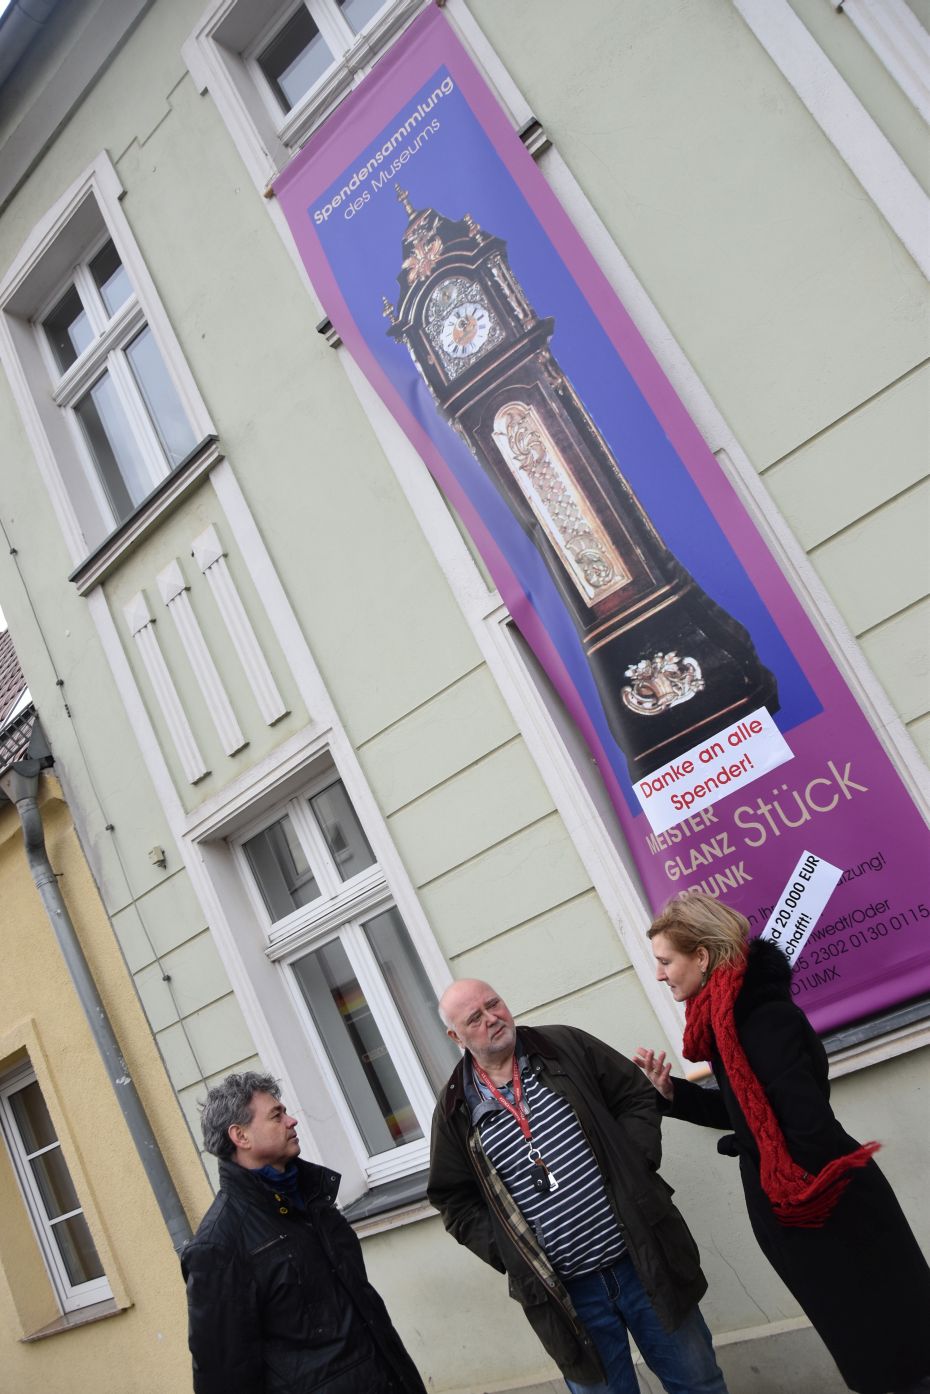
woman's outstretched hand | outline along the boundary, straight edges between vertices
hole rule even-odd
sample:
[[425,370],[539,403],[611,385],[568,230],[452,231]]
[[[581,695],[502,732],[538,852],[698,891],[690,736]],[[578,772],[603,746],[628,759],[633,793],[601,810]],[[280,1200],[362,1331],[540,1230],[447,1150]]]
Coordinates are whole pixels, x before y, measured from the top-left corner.
[[672,1101],[674,1092],[674,1086],[670,1078],[671,1070],[671,1062],[667,1062],[665,1052],[660,1052],[657,1057],[653,1051],[639,1046],[633,1057],[633,1062],[642,1069],[656,1090],[668,1101]]

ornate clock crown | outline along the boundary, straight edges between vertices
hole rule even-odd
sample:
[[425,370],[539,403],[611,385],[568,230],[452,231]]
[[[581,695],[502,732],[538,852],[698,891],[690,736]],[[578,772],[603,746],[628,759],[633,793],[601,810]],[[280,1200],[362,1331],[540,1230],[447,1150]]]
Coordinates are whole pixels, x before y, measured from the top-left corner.
[[396,309],[387,298],[383,296],[384,314],[394,324],[400,307],[412,288],[429,279],[447,252],[457,248],[467,252],[486,244],[490,240],[467,212],[461,220],[453,220],[431,208],[416,209],[410,201],[409,192],[396,183],[395,188],[398,202],[402,205],[408,217],[408,223],[402,237],[402,269],[398,276],[400,291]]

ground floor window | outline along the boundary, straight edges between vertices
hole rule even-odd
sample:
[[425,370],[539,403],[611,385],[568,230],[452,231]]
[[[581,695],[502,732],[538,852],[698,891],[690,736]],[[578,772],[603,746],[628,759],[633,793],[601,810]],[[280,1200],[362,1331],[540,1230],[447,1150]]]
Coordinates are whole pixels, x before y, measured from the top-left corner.
[[435,992],[347,790],[331,763],[317,764],[319,772],[301,791],[240,834],[234,844],[240,869],[267,939],[266,954],[280,965],[348,1129],[357,1139],[369,1181],[385,1180],[426,1164],[430,1121],[435,1098],[459,1058],[438,1017]]
[[67,1312],[105,1300],[112,1295],[43,1094],[30,1066],[25,1066],[0,1081],[0,1125],[12,1159],[14,1170],[56,1293],[63,1311]]

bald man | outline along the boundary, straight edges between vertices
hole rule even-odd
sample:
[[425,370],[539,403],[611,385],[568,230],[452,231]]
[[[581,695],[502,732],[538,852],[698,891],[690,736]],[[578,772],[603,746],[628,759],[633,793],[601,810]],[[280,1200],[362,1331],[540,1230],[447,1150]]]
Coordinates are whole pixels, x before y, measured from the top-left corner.
[[463,1055],[434,1112],[428,1194],[450,1234],[490,1266],[508,1275],[509,1288],[574,1394],[636,1394],[639,1388],[630,1354],[629,1333],[668,1394],[727,1394],[708,1331],[697,1305],[706,1288],[695,1243],[657,1171],[662,1146],[655,1092],[632,1062],[589,1034],[572,1027],[517,1028],[506,1004],[488,983],[467,979],[450,985],[440,1001],[440,1016]]

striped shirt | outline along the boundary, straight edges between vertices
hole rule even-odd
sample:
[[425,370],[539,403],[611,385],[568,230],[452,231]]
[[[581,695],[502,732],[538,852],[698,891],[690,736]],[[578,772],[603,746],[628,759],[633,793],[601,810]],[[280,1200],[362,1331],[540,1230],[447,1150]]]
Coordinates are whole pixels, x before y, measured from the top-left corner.
[[[531,1183],[537,1168],[528,1160],[528,1142],[512,1114],[503,1108],[484,1114],[479,1124],[482,1149],[503,1181],[560,1278],[576,1277],[610,1266],[623,1254],[626,1245],[605,1191],[601,1173],[575,1112],[565,1099],[542,1084],[530,1068],[522,1073],[523,1097],[528,1109],[533,1142],[559,1185],[547,1194],[540,1194]],[[483,1097],[491,1097],[476,1077],[475,1082]],[[501,1091],[512,1101],[511,1085]]]

